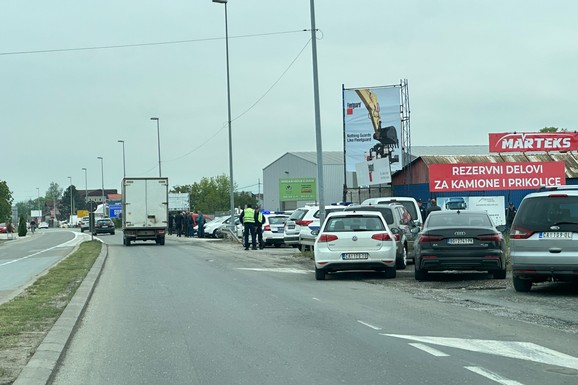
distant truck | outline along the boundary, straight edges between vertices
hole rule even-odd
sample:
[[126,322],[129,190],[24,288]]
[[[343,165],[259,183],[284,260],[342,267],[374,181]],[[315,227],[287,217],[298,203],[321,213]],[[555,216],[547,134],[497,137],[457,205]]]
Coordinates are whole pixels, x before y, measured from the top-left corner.
[[168,178],[156,177],[144,177],[140,178],[124,178],[122,182],[122,224],[124,245],[129,246],[134,241],[143,241],[152,240],[161,245],[165,245],[165,236],[167,231],[168,221]]

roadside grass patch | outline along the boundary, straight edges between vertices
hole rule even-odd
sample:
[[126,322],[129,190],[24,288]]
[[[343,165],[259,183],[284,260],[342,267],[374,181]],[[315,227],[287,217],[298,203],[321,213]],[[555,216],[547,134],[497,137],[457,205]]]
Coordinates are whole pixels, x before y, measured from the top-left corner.
[[63,311],[90,270],[100,253],[102,245],[99,241],[89,241],[81,244],[76,251],[58,263],[15,298],[8,302],[0,305],[0,384],[9,384],[15,380],[44,337]]

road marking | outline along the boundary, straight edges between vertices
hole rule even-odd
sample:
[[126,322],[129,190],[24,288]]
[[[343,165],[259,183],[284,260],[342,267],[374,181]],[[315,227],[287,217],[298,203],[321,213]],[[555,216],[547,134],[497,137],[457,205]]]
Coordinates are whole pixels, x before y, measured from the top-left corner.
[[522,383],[512,380],[508,379],[497,374],[480,367],[470,366],[472,367],[466,367],[464,368],[489,379],[503,385],[523,385]]
[[88,236],[81,234],[75,233],[75,238],[69,241],[34,253],[17,259],[5,262],[0,264],[0,267],[28,259],[35,256],[45,252],[53,250],[57,248],[74,246],[85,241],[77,238],[83,238]]
[[388,334],[380,333],[381,335],[443,346],[477,352],[536,362],[556,366],[578,369],[578,358],[532,343],[511,341],[482,340],[476,339],[445,338],[439,337],[415,336]]
[[409,345],[419,349],[437,357],[444,357],[449,356],[449,355],[438,350],[422,344],[420,343],[409,343]]
[[306,270],[291,268],[238,268],[236,269],[241,270],[255,271],[268,272],[289,273],[300,274],[309,274]]
[[383,330],[380,327],[374,326],[368,323],[364,322],[360,320],[356,321],[361,324],[366,326],[375,330]]
[[315,297],[314,297],[311,299],[321,302],[321,300]]

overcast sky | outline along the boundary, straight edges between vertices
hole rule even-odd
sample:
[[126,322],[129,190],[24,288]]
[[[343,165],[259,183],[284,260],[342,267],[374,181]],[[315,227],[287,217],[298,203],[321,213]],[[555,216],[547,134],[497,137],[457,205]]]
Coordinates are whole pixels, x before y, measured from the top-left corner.
[[[162,169],[171,186],[197,183],[201,178],[229,174],[224,19],[224,6],[208,0],[85,0],[4,0],[0,1],[0,110],[0,180],[6,180],[17,202],[43,196],[52,181],[66,189],[70,176],[77,189],[85,189],[84,166],[87,170],[89,190],[101,188],[101,164],[98,156],[103,157],[105,188],[119,189],[123,172],[121,140],[125,140],[127,176],[158,176],[157,125],[150,117],[159,117]],[[577,129],[578,39],[578,1],[491,0],[316,0],[322,137],[324,151],[343,151],[342,89],[397,84],[406,77],[409,83],[412,145],[486,144],[490,132],[535,131],[545,126]],[[263,169],[287,152],[316,150],[310,34],[310,0],[229,0],[228,11],[234,174],[234,181],[241,190],[258,192]],[[33,51],[86,48],[167,42],[174,44],[38,53]]]

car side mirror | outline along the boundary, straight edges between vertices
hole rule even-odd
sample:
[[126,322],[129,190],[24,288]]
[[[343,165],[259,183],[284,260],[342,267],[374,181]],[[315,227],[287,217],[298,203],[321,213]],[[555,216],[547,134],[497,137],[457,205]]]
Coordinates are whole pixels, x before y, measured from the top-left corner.
[[312,235],[317,236],[319,234],[319,230],[312,230],[311,233]]
[[394,234],[398,234],[400,233],[400,229],[396,227],[390,227],[391,232]]
[[414,227],[409,231],[413,234],[417,234],[419,233],[421,229],[420,226],[415,226],[417,227]]
[[496,229],[501,232],[503,232],[508,228],[504,225],[499,225],[495,227],[497,228]]

